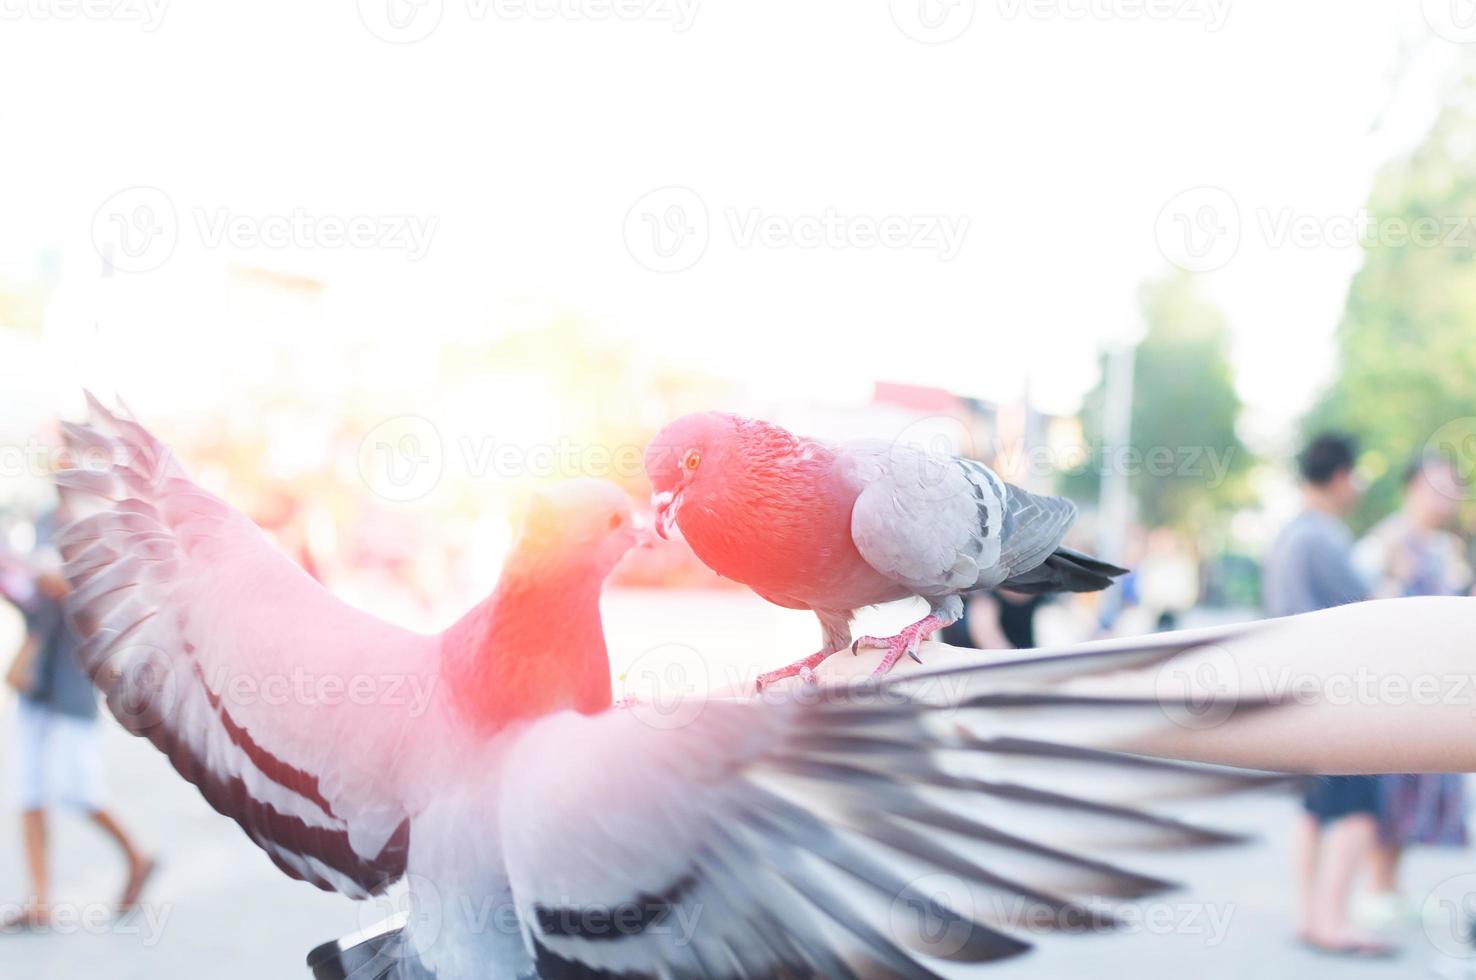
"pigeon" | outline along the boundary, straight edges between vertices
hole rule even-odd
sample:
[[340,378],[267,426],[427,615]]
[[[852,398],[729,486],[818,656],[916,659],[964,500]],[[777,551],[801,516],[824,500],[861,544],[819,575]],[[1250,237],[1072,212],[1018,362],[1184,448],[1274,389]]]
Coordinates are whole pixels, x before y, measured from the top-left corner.
[[[759,678],[760,688],[796,674],[812,682],[816,666],[845,647],[884,649],[877,673],[885,674],[905,655],[917,659],[920,642],[961,618],[966,594],[998,587],[1024,593],[1097,591],[1127,571],[1061,545],[1077,511],[1068,499],[1031,493],[1005,482],[980,461],[877,441],[839,447],[799,436],[768,422],[725,413],[705,412],[683,416],[660,431],[644,451],[645,470],[652,485],[657,530],[664,538],[675,524],[698,558],[719,574],[749,586],[762,597],[783,607],[814,610],[823,631],[821,651]],[[927,599],[930,614],[893,636],[851,639],[850,624],[857,609],[913,596]]]
[[[888,976],[935,979],[938,969],[1015,957],[1031,946],[1019,933],[1111,930],[1119,918],[1086,900],[1101,895],[1126,902],[1172,886],[1087,852],[1114,844],[1176,848],[1230,843],[1238,837],[1156,814],[1143,804],[1163,792],[1209,794],[1261,784],[1264,775],[1123,755],[1095,744],[1122,725],[1164,726],[1159,700],[1064,694],[1049,686],[1064,679],[1159,667],[1203,642],[1170,635],[1018,660],[973,663],[837,688],[832,696],[720,699],[689,695],[678,712],[614,700],[599,611],[602,580],[638,538],[624,492],[603,481],[573,481],[535,501],[491,595],[438,636],[403,630],[342,602],[281,553],[246,516],[193,482],[166,447],[132,418],[91,401],[92,422],[64,427],[76,467],[55,476],[72,523],[58,535],[85,667],[123,728],[152,744],[288,876],[357,900],[404,882],[408,917],[360,948],[330,943],[310,961],[319,978],[739,978]],[[978,901],[941,895],[939,882],[963,882]],[[944,762],[948,755],[978,766],[978,776]],[[1041,737],[1075,732],[1087,745]],[[1089,794],[1081,770],[1100,776]]]

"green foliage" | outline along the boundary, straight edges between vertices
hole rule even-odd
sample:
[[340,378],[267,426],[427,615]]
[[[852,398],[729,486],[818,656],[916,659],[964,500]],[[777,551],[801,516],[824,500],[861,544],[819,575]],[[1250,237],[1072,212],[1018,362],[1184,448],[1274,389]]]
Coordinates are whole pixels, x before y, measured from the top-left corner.
[[1357,435],[1364,451],[1362,466],[1374,479],[1353,523],[1364,528],[1396,506],[1401,472],[1406,461],[1426,451],[1451,454],[1469,479],[1476,457],[1476,366],[1476,186],[1476,92],[1468,82],[1457,91],[1422,144],[1408,158],[1389,164],[1376,179],[1368,205],[1373,229],[1426,227],[1440,229],[1434,238],[1406,241],[1383,234],[1365,235],[1363,265],[1352,282],[1337,338],[1339,353],[1336,380],[1302,422],[1305,435],[1331,427]]
[[1149,526],[1169,526],[1200,533],[1217,527],[1245,498],[1244,476],[1253,461],[1234,428],[1241,406],[1233,385],[1226,322],[1218,309],[1199,294],[1194,277],[1180,273],[1144,284],[1139,296],[1147,332],[1135,351],[1130,455],[1115,451],[1103,452],[1101,441],[1107,358],[1104,353],[1102,379],[1085,399],[1083,410],[1084,429],[1091,441],[1089,463],[1068,476],[1068,491],[1078,499],[1095,497],[1103,466],[1126,466],[1141,521]]

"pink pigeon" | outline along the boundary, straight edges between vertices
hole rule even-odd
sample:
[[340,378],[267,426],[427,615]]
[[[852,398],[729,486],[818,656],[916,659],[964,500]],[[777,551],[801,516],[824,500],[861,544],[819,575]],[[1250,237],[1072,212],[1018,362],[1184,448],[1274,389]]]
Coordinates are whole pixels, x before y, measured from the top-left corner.
[[[885,649],[876,674],[886,674],[904,654],[916,658],[921,641],[962,617],[964,594],[998,587],[1026,593],[1101,590],[1125,570],[1060,545],[1077,512],[1068,499],[1030,493],[1005,482],[981,462],[898,444],[868,443],[839,447],[796,435],[765,421],[708,411],[682,417],[659,431],[645,452],[645,469],[652,484],[658,534],[666,535],[674,523],[702,562],[780,606],[815,611],[824,634],[821,651],[759,678],[759,688],[797,674],[811,681],[820,662],[847,646]],[[857,609],[912,596],[924,597],[930,614],[891,637],[863,637],[852,643],[849,625]]]
[[[1114,920],[1076,897],[1153,895],[1171,884],[1074,852],[1086,842],[1187,847],[1234,838],[1125,805],[1171,786],[1211,793],[1247,784],[1243,775],[1021,737],[1033,725],[1129,717],[1163,725],[1160,703],[1023,692],[1020,685],[1163,664],[1202,641],[1168,636],[1013,663],[983,662],[861,686],[825,699],[694,701],[682,710],[614,706],[599,610],[601,581],[635,540],[627,499],[612,484],[578,480],[536,501],[492,595],[440,635],[400,629],[339,600],[280,553],[247,517],[195,484],[149,431],[93,402],[93,424],[65,426],[76,467],[55,477],[74,522],[60,535],[73,615],[86,639],[79,655],[121,725],[163,750],[176,769],[290,876],[359,900],[407,879],[409,919],[356,944],[328,943],[309,960],[319,978],[801,977],[939,977],[926,963],[993,961],[1030,948],[1009,929],[1111,929]],[[943,874],[991,896],[962,911],[939,899],[931,884]],[[944,753],[1011,772],[1009,779],[964,778],[939,762]],[[971,716],[1011,737],[963,737],[960,721]],[[1105,776],[1092,800],[1080,795],[1082,766]],[[941,702],[937,691],[962,681],[958,696]]]

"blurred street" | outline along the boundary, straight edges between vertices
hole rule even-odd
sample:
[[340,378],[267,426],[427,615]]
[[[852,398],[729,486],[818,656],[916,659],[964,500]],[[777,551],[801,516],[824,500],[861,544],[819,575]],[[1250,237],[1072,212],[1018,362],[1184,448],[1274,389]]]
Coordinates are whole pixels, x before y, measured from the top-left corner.
[[[307,977],[302,958],[314,945],[373,924],[391,914],[396,896],[361,906],[284,878],[229,820],[214,813],[150,745],[127,736],[109,721],[107,747],[110,785],[117,812],[164,862],[139,914],[125,922],[103,921],[103,911],[122,883],[122,867],[99,835],[72,814],[57,820],[53,843],[59,903],[77,916],[65,935],[0,935],[0,975],[9,978],[107,977],[111,980],[250,980]],[[1380,964],[1333,960],[1299,949],[1288,931],[1292,902],[1288,840],[1296,803],[1284,794],[1184,805],[1173,812],[1205,823],[1262,834],[1261,844],[1192,855],[1133,855],[1123,861],[1135,868],[1192,883],[1193,887],[1138,906],[1142,916],[1128,934],[1044,938],[1038,951],[1008,965],[958,975],[998,978],[1102,976],[1117,971],[1136,977],[1192,977],[1196,980],[1289,980],[1331,971],[1346,979],[1426,976],[1438,949],[1418,926],[1406,936],[1401,959]],[[744,594],[722,593],[663,600],[657,615],[653,593],[616,592],[606,604],[615,662],[629,664],[644,651],[679,642],[701,651],[706,663],[739,662],[746,650],[802,648],[814,638],[806,617],[759,604]],[[24,888],[8,758],[0,764],[0,903],[15,902]],[[1407,894],[1415,903],[1448,878],[1476,871],[1476,852],[1414,851],[1407,864]],[[0,710],[0,731],[7,731],[14,706],[8,702]]]

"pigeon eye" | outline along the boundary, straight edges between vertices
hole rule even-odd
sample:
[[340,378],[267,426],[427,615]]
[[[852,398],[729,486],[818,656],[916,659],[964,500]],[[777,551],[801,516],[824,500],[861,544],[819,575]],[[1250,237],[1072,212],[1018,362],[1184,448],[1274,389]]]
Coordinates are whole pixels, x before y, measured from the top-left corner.
[[624,523],[622,515],[616,514],[609,517],[608,525],[611,530],[619,529]]
[[701,461],[701,455],[697,450],[692,450],[688,452],[683,460],[683,468],[689,472],[697,469]]

